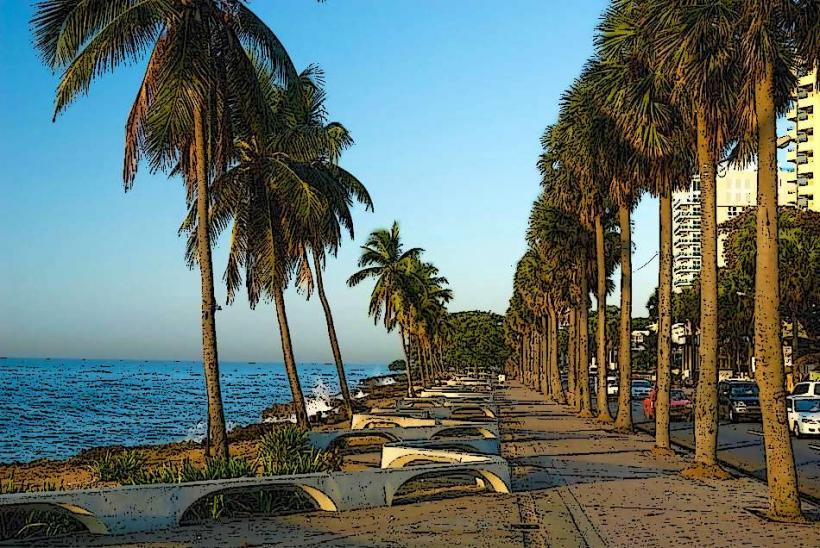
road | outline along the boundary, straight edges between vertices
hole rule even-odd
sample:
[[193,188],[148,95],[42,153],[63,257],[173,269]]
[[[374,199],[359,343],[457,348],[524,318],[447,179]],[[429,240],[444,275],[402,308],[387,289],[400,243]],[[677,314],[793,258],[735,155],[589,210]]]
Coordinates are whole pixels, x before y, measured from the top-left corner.
[[[744,422],[735,424],[721,421],[719,425],[718,438],[718,458],[723,463],[764,480],[766,476],[766,471],[762,432],[762,424],[758,422]],[[820,437],[803,438],[797,439],[792,436],[792,444],[797,470],[800,493],[820,502]],[[689,449],[694,449],[693,424],[684,422],[672,422],[671,427],[672,442]],[[650,433],[654,433],[654,422],[646,417],[640,404],[633,401],[633,419],[637,428]]]

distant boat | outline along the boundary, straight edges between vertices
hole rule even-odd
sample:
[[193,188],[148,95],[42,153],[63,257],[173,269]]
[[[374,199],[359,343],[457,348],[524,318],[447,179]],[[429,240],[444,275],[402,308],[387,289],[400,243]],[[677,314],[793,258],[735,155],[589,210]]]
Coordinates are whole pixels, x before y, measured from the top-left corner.
[[249,361],[248,364],[256,364],[256,362],[254,361]]

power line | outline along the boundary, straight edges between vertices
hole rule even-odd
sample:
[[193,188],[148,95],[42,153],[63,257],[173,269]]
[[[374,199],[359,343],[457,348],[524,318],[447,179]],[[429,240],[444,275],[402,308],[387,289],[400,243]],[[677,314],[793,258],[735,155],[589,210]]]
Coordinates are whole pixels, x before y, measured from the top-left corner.
[[639,271],[645,267],[651,262],[655,259],[654,258],[658,256],[658,252],[656,252],[652,257],[641,266],[638,268],[633,270],[633,272],[635,272]]

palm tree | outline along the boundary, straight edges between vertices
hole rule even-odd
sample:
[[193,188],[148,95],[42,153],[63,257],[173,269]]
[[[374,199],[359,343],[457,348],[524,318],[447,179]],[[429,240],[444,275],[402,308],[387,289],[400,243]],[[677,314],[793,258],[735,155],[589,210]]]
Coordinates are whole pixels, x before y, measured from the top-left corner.
[[669,429],[671,369],[672,224],[671,194],[674,187],[687,180],[694,169],[691,138],[680,111],[672,102],[672,80],[665,72],[656,70],[657,63],[651,35],[647,26],[647,3],[643,1],[623,1],[612,4],[605,14],[596,39],[596,44],[601,61],[598,73],[600,88],[607,96],[604,107],[615,122],[624,139],[649,162],[648,189],[659,198],[659,229],[658,331],[655,453],[672,454]]
[[[339,216],[346,227],[353,227],[348,208],[351,194],[367,196],[361,183],[335,163],[338,153],[338,138],[321,123],[321,94],[315,78],[322,75],[310,66],[293,84],[285,88],[274,85],[272,76],[263,66],[258,68],[270,114],[268,125],[251,128],[237,140],[238,159],[233,167],[214,182],[210,229],[218,234],[232,222],[229,256],[224,278],[228,289],[228,302],[232,302],[242,279],[244,268],[249,304],[254,308],[262,296],[274,301],[284,360],[293,399],[297,421],[302,428],[310,427],[297,370],[283,292],[295,275],[298,285],[309,288],[312,279],[306,247],[319,241],[311,235],[326,229],[331,217]],[[191,231],[198,219],[191,215],[183,227]]]
[[[543,155],[539,165],[543,177],[550,162],[558,162],[572,172],[580,184],[553,185],[553,194],[564,209],[575,213],[586,228],[595,233],[595,251],[587,271],[595,275],[590,277],[589,285],[596,287],[597,315],[603,318],[606,314],[606,297],[609,277],[619,262],[619,254],[607,253],[607,232],[612,206],[609,199],[610,142],[615,129],[613,123],[601,107],[596,88],[600,86],[601,63],[595,58],[585,66],[581,75],[562,96],[560,108],[559,122],[541,140],[545,149],[552,149],[555,159],[550,160],[550,154]],[[606,380],[606,339],[605,322],[601,322],[596,332],[597,393],[598,422],[607,423],[613,422],[607,403]]]
[[377,229],[370,234],[362,248],[362,252],[358,265],[361,269],[352,275],[347,282],[350,288],[369,278],[377,280],[370,296],[369,313],[377,323],[381,318],[388,333],[398,325],[407,367],[408,394],[411,398],[414,394],[408,335],[405,325],[398,320],[410,313],[407,298],[407,291],[411,284],[412,269],[423,251],[421,248],[412,248],[405,251],[401,241],[398,222],[394,222],[391,229]]
[[742,88],[742,73],[735,46],[734,35],[738,20],[737,2],[720,0],[705,0],[698,2],[671,0],[656,0],[649,2],[646,17],[649,34],[653,37],[650,46],[656,54],[657,70],[676,76],[671,96],[686,124],[695,134],[695,146],[700,182],[701,208],[700,337],[700,365],[696,399],[695,428],[695,462],[684,472],[686,476],[724,478],[729,476],[717,465],[717,346],[718,342],[717,281],[716,165],[737,133],[739,92]]
[[203,361],[208,399],[208,439],[218,458],[228,458],[228,446],[220,385],[215,320],[215,303],[210,235],[207,226],[210,181],[229,163],[233,122],[242,117],[265,117],[264,109],[258,109],[260,91],[251,58],[267,66],[281,80],[295,73],[284,47],[268,27],[240,1],[170,2],[166,0],[146,0],[141,2],[97,0],[43,0],[37,3],[32,21],[34,41],[44,63],[52,70],[62,72],[55,99],[55,119],[78,95],[87,92],[94,78],[127,62],[136,62],[148,55],[146,71],[126,125],[126,146],[123,178],[126,191],[131,187],[142,155],[147,156],[151,171],[182,172],[191,206],[199,218],[196,251],[201,276]]
[[[749,116],[751,126],[756,126],[756,155],[758,160],[756,261],[755,280],[754,340],[756,364],[756,379],[759,386],[769,489],[769,512],[772,518],[791,521],[802,519],[793,453],[787,423],[782,419],[785,407],[784,372],[781,345],[780,291],[779,284],[777,196],[776,119],[778,114],[784,114],[790,102],[789,96],[796,84],[795,71],[817,68],[820,55],[818,32],[820,25],[820,9],[816,1],[775,0],[767,2],[739,2],[740,20],[738,42],[743,60],[743,71],[751,98],[748,102],[754,115]],[[797,58],[803,58],[802,64],[798,65]]]
[[[324,311],[331,348],[339,379],[340,388],[347,416],[352,417],[353,407],[330,305],[325,291],[322,272],[325,265],[328,252],[335,257],[341,244],[344,229],[354,239],[353,221],[350,206],[356,201],[362,203],[366,210],[373,210],[372,201],[364,185],[348,172],[338,166],[339,157],[344,150],[354,143],[346,127],[336,122],[328,122],[324,105],[325,93],[321,86],[324,74],[317,68],[311,67],[302,74],[301,94],[296,94],[287,109],[292,135],[297,136],[307,134],[313,138],[300,138],[303,147],[311,145],[316,149],[312,152],[302,152],[310,161],[311,170],[305,172],[304,176],[314,178],[317,186],[322,187],[320,212],[318,220],[313,220],[297,230],[306,249],[302,257],[311,256],[318,295]],[[306,277],[304,287],[309,299],[312,287],[310,278]],[[311,266],[303,264],[306,274]]]

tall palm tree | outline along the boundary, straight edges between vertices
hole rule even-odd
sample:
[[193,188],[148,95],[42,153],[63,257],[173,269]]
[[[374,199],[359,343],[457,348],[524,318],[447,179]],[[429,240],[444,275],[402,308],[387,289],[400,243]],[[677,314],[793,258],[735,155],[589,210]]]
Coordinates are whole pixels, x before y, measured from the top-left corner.
[[820,7],[816,1],[773,0],[766,2],[739,2],[740,22],[738,39],[748,91],[751,95],[749,125],[757,128],[750,133],[757,144],[756,155],[758,160],[756,261],[755,278],[754,340],[756,364],[756,379],[759,386],[769,489],[769,513],[773,518],[785,520],[802,520],[802,515],[793,455],[788,426],[783,419],[786,398],[781,336],[778,246],[776,120],[778,114],[784,114],[790,103],[789,97],[796,84],[795,71],[820,67]]
[[375,322],[382,320],[388,332],[392,331],[398,325],[407,368],[408,395],[412,397],[414,393],[408,336],[404,325],[399,323],[400,315],[408,314],[409,303],[406,298],[406,292],[411,283],[412,269],[423,251],[421,248],[412,248],[405,251],[401,240],[398,222],[394,222],[390,229],[377,229],[370,234],[362,248],[362,252],[358,264],[361,269],[349,277],[347,282],[350,287],[355,286],[367,279],[373,278],[376,282],[372,291],[369,306],[369,315],[373,317]]
[[[353,407],[330,305],[324,288],[323,271],[328,253],[336,256],[343,237],[343,231],[347,231],[351,239],[355,237],[350,205],[357,201],[363,204],[366,210],[373,210],[372,200],[363,184],[348,172],[338,166],[339,157],[343,151],[354,143],[346,127],[336,122],[328,122],[324,105],[326,95],[322,88],[323,74],[318,68],[311,67],[302,74],[301,93],[295,95],[287,109],[290,131],[296,136],[307,134],[314,137],[298,139],[302,146],[309,149],[303,153],[310,161],[311,170],[305,172],[305,177],[315,177],[317,186],[321,187],[319,216],[297,230],[302,243],[307,249],[299,255],[304,258],[311,257],[315,279],[315,286],[324,311],[329,339],[339,380],[344,406],[348,417],[352,417]],[[306,276],[303,280],[308,299],[313,287],[311,276]],[[310,269],[310,265],[302,265],[305,273]],[[309,152],[310,144],[315,150]]]
[[35,45],[47,67],[62,73],[55,97],[55,118],[79,95],[87,92],[94,78],[125,63],[139,61],[148,55],[145,73],[126,125],[126,145],[123,177],[126,191],[131,187],[142,155],[147,157],[151,171],[182,172],[189,202],[200,220],[197,236],[196,258],[201,274],[203,362],[208,400],[208,439],[218,458],[228,458],[228,445],[220,385],[215,321],[215,304],[210,235],[207,226],[210,181],[223,170],[229,161],[234,121],[243,117],[265,117],[264,109],[260,109],[260,90],[250,58],[266,65],[280,80],[293,75],[295,71],[283,46],[269,28],[242,2],[213,0],[194,2],[163,0],[43,0],[37,3],[32,21]]
[[655,0],[649,4],[646,18],[652,40],[650,46],[656,53],[657,69],[675,76],[671,97],[688,127],[694,131],[696,156],[700,180],[701,218],[700,365],[696,398],[695,427],[695,462],[683,473],[688,476],[724,478],[729,475],[717,465],[717,392],[718,366],[717,362],[718,324],[716,193],[716,166],[737,134],[739,94],[743,78],[734,38],[738,20],[737,2],[722,0]]
[[[346,226],[353,227],[347,205],[351,194],[366,194],[360,182],[335,163],[337,140],[321,123],[321,100],[315,67],[309,67],[289,87],[274,86],[272,75],[265,67],[257,67],[265,93],[270,120],[266,125],[252,127],[237,139],[238,159],[228,171],[214,182],[210,229],[218,233],[232,223],[228,262],[224,276],[228,290],[228,301],[232,302],[244,271],[249,303],[254,308],[262,296],[274,301],[284,361],[293,398],[297,421],[302,428],[310,428],[294,355],[284,296],[284,291],[295,276],[298,285],[309,287],[312,279],[306,247],[312,242],[310,235],[328,221],[329,216],[339,215]],[[191,215],[183,227],[192,231],[198,219]]]
[[604,16],[595,41],[601,61],[598,72],[600,88],[607,96],[603,107],[616,124],[623,137],[649,164],[648,190],[659,197],[659,237],[658,330],[655,453],[672,454],[669,428],[671,368],[672,224],[671,195],[673,188],[688,180],[695,168],[690,133],[679,110],[672,102],[673,80],[665,73],[656,69],[655,51],[647,23],[647,0],[629,0],[612,3]]

